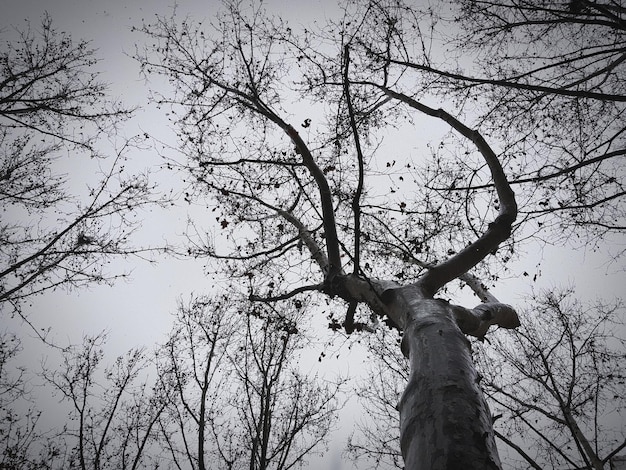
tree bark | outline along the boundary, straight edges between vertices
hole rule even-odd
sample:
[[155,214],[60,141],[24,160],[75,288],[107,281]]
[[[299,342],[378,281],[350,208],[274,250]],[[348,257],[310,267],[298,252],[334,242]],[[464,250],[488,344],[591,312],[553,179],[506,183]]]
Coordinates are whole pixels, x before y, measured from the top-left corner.
[[401,449],[407,470],[458,470],[484,469],[495,470],[501,468],[493,431],[491,414],[478,383],[479,379],[471,358],[469,342],[456,323],[453,307],[444,301],[425,297],[419,286],[409,286],[395,290],[388,306],[395,314],[406,314],[406,325],[403,338],[403,351],[409,358],[411,371],[408,384],[399,404],[400,420]]

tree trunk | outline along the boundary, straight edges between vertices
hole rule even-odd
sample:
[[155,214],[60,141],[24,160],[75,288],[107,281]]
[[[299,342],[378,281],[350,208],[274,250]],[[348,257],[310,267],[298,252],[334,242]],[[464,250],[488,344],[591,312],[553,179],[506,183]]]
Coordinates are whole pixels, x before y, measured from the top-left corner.
[[423,293],[417,286],[398,289],[387,306],[397,314],[403,312],[407,315],[403,339],[403,352],[409,357],[411,372],[408,383],[399,405],[401,428],[401,449],[407,470],[458,470],[484,469],[495,470],[501,468],[494,437],[491,415],[479,385],[479,379],[471,358],[469,342],[456,324],[452,307],[444,301],[424,297]]

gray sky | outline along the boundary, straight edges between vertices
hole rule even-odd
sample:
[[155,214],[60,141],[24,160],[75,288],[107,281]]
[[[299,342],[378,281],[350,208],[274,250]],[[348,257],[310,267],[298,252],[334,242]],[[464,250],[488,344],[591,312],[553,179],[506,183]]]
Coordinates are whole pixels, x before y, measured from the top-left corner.
[[[61,345],[80,342],[83,335],[109,330],[109,339],[105,348],[108,363],[134,346],[144,345],[150,348],[158,341],[162,341],[171,327],[171,314],[175,311],[177,298],[193,292],[209,293],[215,280],[205,276],[204,263],[190,260],[178,261],[169,259],[152,265],[135,261],[117,263],[110,271],[132,271],[131,280],[116,283],[115,287],[97,286],[70,292],[60,290],[35,299],[29,312],[29,318],[36,325],[53,326],[52,338]],[[102,79],[110,84],[111,96],[120,98],[127,106],[137,105],[142,107],[123,132],[128,136],[145,131],[170,145],[175,145],[175,137],[163,112],[157,112],[149,102],[147,86],[139,75],[138,63],[131,58],[135,43],[144,39],[140,33],[131,33],[131,26],[141,26],[142,20],[152,21],[155,14],[168,15],[172,12],[171,0],[134,1],[58,0],[42,2],[38,0],[3,0],[0,24],[3,32],[14,26],[23,27],[25,18],[36,28],[45,12],[49,13],[57,30],[69,32],[75,40],[84,39],[92,41],[92,46],[98,50],[97,56],[102,59],[98,66],[102,73]],[[166,211],[157,209],[146,215],[146,220],[137,240],[149,238],[157,245],[162,237],[173,241],[184,232],[188,207],[181,205],[175,210]],[[310,468],[342,469],[340,454],[359,408],[354,404],[345,408],[343,424],[324,458],[311,459]],[[178,14],[182,17],[189,15],[196,20],[210,18],[220,4],[216,1],[178,0]],[[93,162],[70,158],[60,164],[60,171],[71,171],[70,177],[78,189],[82,189],[86,180],[93,172]],[[277,0],[270,3],[279,9],[304,18],[324,13],[323,1],[303,1],[297,9],[289,0]],[[49,354],[26,329],[22,359],[37,367],[44,356]],[[162,161],[154,151],[132,153],[130,165],[138,169],[151,166],[154,172]],[[327,357],[325,367],[334,364],[345,370],[345,351],[341,359]],[[316,367],[321,345],[310,354],[310,367]],[[53,421],[57,407],[53,401],[46,412],[49,420]],[[19,330],[19,326],[12,320],[9,328]],[[165,181],[170,184],[176,189],[177,181]],[[158,178],[163,174],[157,172],[153,177]],[[336,2],[329,1],[332,9]]]
[[[208,292],[214,280],[205,278],[201,262],[168,260],[153,266],[145,263],[121,264],[121,269],[132,269],[132,281],[119,283],[113,287],[97,286],[78,292],[55,292],[35,301],[30,318],[37,324],[55,324],[55,338],[62,342],[78,342],[82,333],[94,333],[106,328],[111,331],[110,354],[120,354],[136,344],[150,345],[162,339],[170,326],[170,315],[175,309],[177,296],[193,291]],[[126,133],[131,134],[144,130],[175,145],[174,134],[168,129],[166,118],[149,105],[146,86],[139,75],[138,64],[127,55],[133,55],[135,42],[144,40],[140,33],[130,33],[131,26],[140,26],[143,19],[151,21],[155,13],[164,14],[171,12],[171,0],[134,1],[56,0],[43,2],[39,0],[3,0],[0,28],[8,28],[12,25],[22,26],[24,18],[30,19],[35,27],[46,10],[50,14],[57,29],[70,32],[75,39],[91,39],[102,60],[99,66],[103,72],[103,79],[111,83],[111,92],[129,105],[137,104],[146,108],[139,112]],[[580,299],[593,299],[597,296],[609,298],[623,294],[626,278],[621,266],[608,264],[608,258],[580,248],[550,247],[543,254],[543,262],[538,266],[539,254],[530,253],[524,262],[516,266],[516,272],[541,272],[535,288],[575,284]],[[326,10],[335,8],[335,1],[313,1],[265,0],[269,6],[290,15],[292,22],[304,21],[316,15],[321,18]],[[169,237],[183,234],[187,208],[182,207],[175,212],[156,211],[147,218],[145,234],[163,233]],[[213,0],[178,0],[178,11],[181,16],[189,15],[195,19],[210,18],[220,4]],[[513,279],[499,283],[493,293],[501,300],[514,305],[532,287],[523,279]],[[342,448],[343,442],[338,440],[332,452],[322,463],[310,467],[339,469],[337,450]],[[158,165],[160,161],[155,152],[136,153],[134,166]],[[351,429],[351,420],[358,410],[349,406],[343,431]]]

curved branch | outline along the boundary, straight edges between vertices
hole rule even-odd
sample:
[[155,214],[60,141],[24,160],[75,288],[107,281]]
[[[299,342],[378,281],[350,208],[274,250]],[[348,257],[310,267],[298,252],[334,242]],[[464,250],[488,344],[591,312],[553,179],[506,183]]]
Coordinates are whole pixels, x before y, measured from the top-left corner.
[[402,102],[423,113],[443,120],[458,132],[469,140],[473,142],[482,155],[490,170],[493,181],[500,203],[499,214],[481,237],[449,259],[439,264],[427,272],[419,282],[421,286],[432,295],[448,282],[467,272],[486,257],[490,253],[496,250],[499,244],[510,236],[513,223],[517,216],[517,206],[514,194],[496,154],[478,131],[471,129],[442,109],[431,108],[404,94],[379,86],[387,95]]
[[[404,260],[408,263],[413,264],[426,269],[433,269],[435,265],[419,259],[413,255],[412,251],[402,239],[396,235],[392,229],[388,225],[373,214],[367,214],[379,223],[397,243],[397,245],[390,242],[378,242],[384,246],[388,246],[390,250],[396,249],[400,251]],[[458,279],[464,282],[482,302],[496,304],[500,302],[488,289],[478,277],[469,272],[458,275]]]
[[278,214],[298,229],[300,239],[307,247],[312,257],[317,263],[324,274],[328,276],[330,269],[330,264],[328,259],[321,248],[313,238],[309,229],[297,218],[290,212],[284,210],[278,209]]
[[[385,57],[380,57],[394,64],[399,65],[434,74],[451,79],[479,85],[489,85],[515,89],[526,90],[578,98],[582,98],[613,102],[626,102],[626,95],[603,93],[582,90],[574,90],[563,87],[554,87],[528,84],[512,81],[509,79],[496,79],[478,78],[440,70],[429,66],[401,60],[389,59]],[[624,55],[619,60],[624,60]]]
[[278,257],[284,254],[292,248],[298,242],[299,236],[294,236],[284,242],[266,250],[256,251],[246,255],[227,255],[219,254],[212,248],[204,246],[199,246],[199,250],[205,249],[209,256],[212,258],[220,260],[243,261],[251,260],[265,257],[270,258],[271,256]]
[[296,152],[302,157],[303,163],[315,181],[319,190],[327,249],[329,263],[327,276],[330,283],[335,276],[341,273],[342,268],[340,256],[339,241],[335,219],[332,195],[328,182],[324,173],[315,161],[308,147],[295,128],[282,119],[267,105],[257,97],[249,95],[235,88],[222,84],[218,84],[221,88],[238,96],[242,105],[262,115],[281,128],[288,136],[296,148]]
[[[571,173],[581,168],[610,159],[615,157],[626,156],[626,148],[623,148],[606,153],[580,162],[574,165],[566,167],[545,175],[541,175],[539,170],[537,176],[533,176],[510,180],[508,184],[512,185],[530,183],[541,182]],[[492,183],[484,183],[486,184],[463,186],[455,186],[454,188],[446,187],[447,188],[440,187],[428,186],[428,188],[438,191],[469,191],[489,188],[495,185]]]
[[342,267],[340,256],[339,241],[335,218],[335,213],[332,195],[327,179],[320,167],[316,164],[312,155],[306,144],[295,129],[291,126],[278,118],[275,122],[287,133],[296,147],[298,153],[302,156],[304,164],[317,184],[320,196],[328,259],[329,263],[328,268],[328,281],[331,282],[334,277],[341,273]]
[[620,191],[620,192],[607,196],[603,198],[586,204],[570,205],[564,205],[560,207],[549,207],[545,209],[540,209],[534,210],[524,211],[524,213],[529,214],[537,214],[550,213],[560,211],[564,211],[582,209],[591,209],[598,206],[610,201],[616,199],[626,196],[626,191]]
[[267,105],[258,98],[249,95],[228,86],[225,90],[234,92],[243,99],[241,104],[262,115],[281,128],[288,136],[296,148],[296,152],[302,157],[303,163],[316,183],[320,195],[323,223],[325,233],[327,254],[329,263],[327,276],[329,284],[335,276],[341,273],[342,269],[340,254],[338,233],[336,225],[332,193],[325,175],[321,168],[316,163],[308,147],[295,128],[283,120]]

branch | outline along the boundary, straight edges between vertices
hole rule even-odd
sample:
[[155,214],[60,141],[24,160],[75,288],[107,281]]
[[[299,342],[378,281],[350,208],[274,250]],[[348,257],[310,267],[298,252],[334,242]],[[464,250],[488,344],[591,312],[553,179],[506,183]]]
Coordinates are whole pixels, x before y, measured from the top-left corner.
[[[580,162],[574,165],[562,168],[552,173],[544,175],[541,175],[541,169],[537,171],[537,176],[532,176],[516,179],[509,181],[510,185],[541,182],[574,172],[579,169],[614,157],[625,156],[626,154],[626,149],[623,148],[606,153]],[[446,187],[429,187],[429,189],[440,191],[469,191],[489,188],[494,186],[493,182],[484,184],[467,186],[455,186],[454,188]]]
[[479,132],[471,129],[444,110],[431,108],[405,95],[380,86],[378,87],[388,95],[427,115],[439,118],[447,123],[463,136],[473,142],[483,156],[490,170],[500,203],[500,209],[497,218],[488,226],[488,230],[479,238],[454,256],[436,266],[427,272],[419,282],[423,288],[432,295],[448,282],[467,272],[497,248],[499,244],[510,236],[512,224],[517,216],[517,206],[514,194],[508,182],[497,156]]
[[319,191],[329,263],[328,275],[329,281],[341,272],[341,263],[339,246],[332,195],[328,182],[322,170],[316,163],[308,147],[295,128],[282,119],[266,104],[258,96],[247,94],[233,87],[220,83],[212,78],[208,77],[211,82],[226,92],[234,95],[239,103],[249,109],[263,116],[281,128],[290,138],[296,149],[296,153],[301,155],[303,163],[315,181]]
[[514,82],[509,79],[491,79],[471,77],[455,73],[443,71],[426,65],[421,65],[406,61],[390,59],[386,57],[381,58],[394,64],[404,66],[455,80],[467,82],[482,85],[490,85],[516,89],[526,90],[578,98],[585,98],[603,101],[620,102],[626,102],[626,96],[618,94],[611,94],[588,91],[575,90],[538,85],[534,85]]
[[473,309],[469,309],[455,305],[451,305],[457,324],[463,333],[474,336],[482,340],[491,325],[496,325],[508,329],[514,329],[520,326],[519,318],[516,312],[511,306],[500,303],[483,303]]
[[321,168],[317,165],[308,147],[295,128],[283,120],[267,105],[257,97],[248,95],[236,89],[222,85],[217,85],[226,91],[234,93],[242,99],[241,104],[262,115],[281,128],[290,138],[296,149],[296,153],[301,155],[303,163],[315,181],[319,191],[322,210],[323,225],[325,233],[328,261],[328,270],[327,275],[329,283],[338,274],[342,271],[339,246],[339,240],[336,226],[332,193],[325,175]]
[[496,437],[513,449],[521,456],[522,456],[529,465],[536,470],[543,470],[523,449],[498,431],[494,429],[494,433]]
[[626,440],[624,440],[621,444],[614,449],[610,454],[605,457],[602,461],[604,463],[608,462],[619,453],[622,449],[626,448]]
[[247,255],[237,255],[233,254],[229,255],[218,254],[214,248],[206,245],[208,244],[199,245],[201,244],[195,244],[201,254],[203,249],[211,257],[216,259],[242,261],[265,257],[269,258],[273,255],[276,257],[281,256],[295,245],[301,237],[297,236],[292,237],[286,241],[266,250],[258,251],[253,252]]
[[620,191],[620,192],[607,196],[603,198],[586,204],[570,205],[565,205],[558,207],[549,207],[545,209],[540,209],[534,210],[524,211],[524,213],[529,214],[536,214],[551,213],[561,211],[566,211],[580,209],[591,209],[598,206],[615,199],[621,198],[622,196],[626,196],[626,191]]
[[274,302],[289,299],[303,292],[316,291],[322,292],[325,286],[323,283],[310,285],[301,286],[286,293],[274,296],[270,296],[264,297],[252,294],[248,297],[251,301],[270,302]]
[[354,248],[353,271],[355,275],[359,275],[360,269],[360,201],[363,188],[364,172],[364,160],[358,135],[358,129],[356,124],[355,115],[350,95],[348,73],[350,60],[349,51],[349,47],[347,44],[344,49],[345,53],[344,84],[344,89],[351,127],[355,142],[355,146],[357,154],[358,164],[358,185],[352,201],[352,207],[354,215]]
[[[307,247],[311,254],[311,256],[317,263],[325,276],[328,276],[330,269],[330,264],[328,259],[321,248],[313,238],[309,229],[296,217],[291,212],[291,210],[285,210],[275,206],[256,196],[218,186],[203,177],[198,177],[197,181],[204,183],[211,189],[224,193],[253,201],[282,217],[294,226],[298,231],[298,236]],[[259,255],[271,253],[277,249],[276,247],[257,254]],[[237,259],[237,257],[222,257],[228,259]],[[292,241],[289,241],[280,246],[286,246]]]
[[321,248],[313,238],[309,229],[297,218],[290,212],[279,209],[276,211],[286,220],[298,229],[300,239],[307,247],[312,257],[320,267],[325,276],[328,276],[330,269],[330,264],[328,259]]
[[513,419],[520,419],[531,431],[537,435],[539,439],[552,449],[570,465],[574,468],[576,468],[576,464],[564,451],[560,445],[556,445],[554,441],[545,434],[536,426],[537,422],[536,420],[530,420],[524,416],[524,412],[512,408],[495,397],[491,396],[492,399],[496,400],[499,404],[503,406],[514,414]]
[[275,121],[289,136],[296,147],[298,153],[302,156],[304,164],[317,184],[320,196],[328,259],[329,263],[328,270],[328,281],[331,282],[334,277],[341,273],[342,267],[340,256],[339,241],[336,224],[332,194],[326,178],[323,172],[315,162],[309,149],[296,130],[290,125],[281,120]]
[[[370,214],[370,217],[374,218],[388,233],[391,237],[397,241],[398,245],[393,244],[389,242],[381,242],[382,245],[388,245],[391,250],[395,249],[399,250],[402,256],[408,263],[416,265],[429,270],[436,266],[419,259],[413,255],[412,251],[402,239],[396,235],[390,227],[376,216]],[[469,272],[460,275],[458,279],[466,283],[478,298],[485,303],[500,303],[494,295],[490,293],[486,286],[481,282],[479,278]]]

